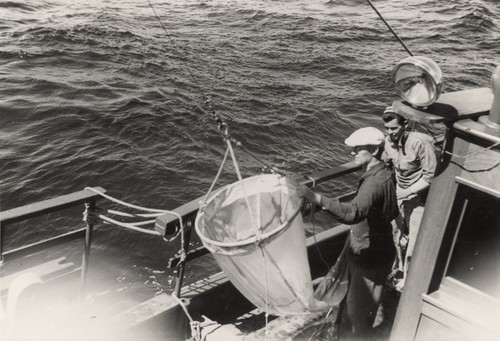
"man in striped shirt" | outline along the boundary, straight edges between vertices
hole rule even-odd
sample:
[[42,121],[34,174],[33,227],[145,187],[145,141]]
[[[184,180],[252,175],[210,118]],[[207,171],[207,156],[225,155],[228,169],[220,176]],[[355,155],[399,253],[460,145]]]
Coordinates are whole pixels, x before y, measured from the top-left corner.
[[387,134],[385,143],[383,159],[393,167],[396,180],[396,192],[401,215],[396,221],[398,230],[396,234],[396,245],[398,249],[398,259],[401,255],[401,247],[406,243],[406,252],[403,259],[399,259],[399,268],[403,273],[403,278],[395,285],[398,292],[403,289],[421,222],[423,216],[425,201],[429,186],[435,173],[437,162],[433,141],[430,136],[419,132],[409,130],[406,119],[395,112],[392,107],[387,107],[382,116]]

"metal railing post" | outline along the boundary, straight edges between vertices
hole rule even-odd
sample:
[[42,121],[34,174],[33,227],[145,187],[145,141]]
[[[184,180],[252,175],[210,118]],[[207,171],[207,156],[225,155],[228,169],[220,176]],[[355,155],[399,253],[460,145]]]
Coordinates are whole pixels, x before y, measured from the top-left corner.
[[[178,265],[178,272],[176,280],[175,288],[174,292],[176,296],[180,298],[184,275],[187,259],[183,259]],[[182,245],[181,246],[184,251],[185,254],[187,254],[190,242],[191,232],[193,223],[190,219],[186,224],[186,228],[187,227],[184,231],[184,244]]]
[[[94,224],[92,218],[86,220],[86,228],[84,248],[82,260],[81,273],[81,281],[80,304],[82,304],[85,300],[85,296],[88,270],[90,254],[92,240],[93,226]],[[93,201],[85,204],[86,210],[90,213],[95,212],[96,203]]]

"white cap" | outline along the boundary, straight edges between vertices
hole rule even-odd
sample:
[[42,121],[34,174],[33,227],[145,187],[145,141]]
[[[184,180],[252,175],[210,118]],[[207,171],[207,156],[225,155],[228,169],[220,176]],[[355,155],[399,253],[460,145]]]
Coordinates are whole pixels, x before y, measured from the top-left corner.
[[365,127],[359,129],[354,132],[345,140],[345,144],[351,147],[357,146],[368,145],[379,145],[383,143],[384,139],[384,135],[379,129],[372,127]]

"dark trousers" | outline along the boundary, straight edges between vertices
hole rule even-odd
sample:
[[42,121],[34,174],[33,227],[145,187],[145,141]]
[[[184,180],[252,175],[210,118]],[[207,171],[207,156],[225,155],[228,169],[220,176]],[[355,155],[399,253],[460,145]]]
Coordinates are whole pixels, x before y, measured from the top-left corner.
[[340,305],[337,317],[338,329],[338,335],[340,340],[363,340],[370,339],[373,325],[381,299],[383,287],[387,277],[391,271],[393,261],[378,267],[372,268],[362,268],[349,259],[348,270],[349,288],[346,296]]

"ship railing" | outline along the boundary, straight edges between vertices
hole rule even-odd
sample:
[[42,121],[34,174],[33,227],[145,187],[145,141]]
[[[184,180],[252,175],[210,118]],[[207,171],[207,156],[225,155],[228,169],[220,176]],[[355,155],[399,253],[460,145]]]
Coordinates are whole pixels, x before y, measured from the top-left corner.
[[[30,244],[21,246],[5,252],[3,247],[8,225],[20,222],[84,204],[88,210],[94,210],[96,202],[101,196],[89,190],[83,190],[32,204],[0,212],[0,264],[20,258],[24,256],[31,255],[65,243],[84,238],[82,261],[81,268],[81,289],[80,298],[84,295],[92,240],[93,222],[87,222],[86,227],[65,233]],[[101,192],[105,192],[104,188],[98,187],[94,188]],[[53,272],[58,272],[57,267],[49,269]],[[10,282],[5,279],[5,283]]]
[[[175,290],[175,294],[180,297],[186,263],[209,253],[209,252],[203,245],[190,249],[191,233],[199,208],[204,196],[203,196],[175,209],[174,212],[178,213],[182,218],[185,227],[184,232],[184,245],[182,245],[184,255],[177,255],[169,259],[168,264],[169,268],[178,267]],[[305,176],[300,183],[309,186],[321,184],[331,180],[337,179],[361,170],[361,166],[357,165],[354,161],[351,161],[330,169],[315,173],[309,176]],[[156,230],[162,235],[167,236],[177,233],[179,229],[179,223],[178,219],[170,214],[166,214],[157,218],[155,226]],[[307,238],[306,243],[308,247],[326,240],[340,237],[346,234],[349,226],[341,225],[339,227],[333,228]],[[434,142],[438,159],[444,140],[444,135],[439,136],[434,136]],[[352,191],[337,197],[340,201],[348,201],[354,197],[356,191]],[[315,212],[321,209],[320,207],[315,207]]]
[[[83,252],[81,268],[81,288],[80,297],[84,297],[92,241],[93,225],[91,221],[87,222],[87,227],[68,232],[30,244],[21,246],[4,252],[4,239],[8,237],[9,225],[25,221],[69,208],[85,204],[88,210],[94,210],[96,201],[102,197],[97,193],[89,190],[80,191],[20,207],[0,212],[0,259],[2,263],[37,253],[62,244],[84,238]],[[209,252],[203,246],[189,250],[189,246],[191,239],[191,233],[195,218],[199,208],[200,197],[174,210],[181,215],[185,226],[184,233],[184,245],[181,245],[187,256],[182,263],[179,257],[172,257],[168,262],[168,268],[178,268],[175,291],[179,296],[183,280],[186,262],[207,254]],[[352,161],[336,167],[319,172],[304,178],[302,183],[307,185],[318,184],[350,174],[362,169]],[[169,214],[159,218],[164,218],[165,229],[158,228],[158,223],[155,230],[165,233],[170,230],[178,228],[179,220]],[[347,199],[354,193],[349,193],[340,197]],[[102,187],[94,187],[100,192],[106,192]],[[322,242],[322,237],[318,236],[314,242]],[[313,243],[309,239],[308,244]]]
[[[203,196],[175,209],[174,212],[178,213],[182,218],[184,226],[184,244],[182,245],[184,256],[177,255],[169,259],[167,267],[172,268],[178,268],[174,292],[179,298],[181,293],[186,263],[209,253],[209,252],[204,246],[200,246],[190,249],[191,237],[191,233]],[[362,169],[353,161],[351,161],[330,169],[315,173],[309,176],[304,176],[303,179],[297,179],[300,183],[308,186],[317,185],[351,174]],[[155,229],[161,234],[167,237],[176,233],[180,229],[178,219],[170,214],[166,214],[156,219]],[[343,235],[347,232],[346,228],[338,228],[325,231],[317,235],[309,237],[305,242],[309,246],[318,243],[333,237]],[[356,192],[352,191],[338,197],[340,201],[350,200]]]
[[[95,210],[96,201],[102,197],[98,193],[88,190],[81,191],[28,205],[0,212],[0,263],[48,249],[48,248],[79,239],[84,238],[83,252],[81,270],[81,295],[84,295],[92,240],[93,225],[91,221],[86,222],[87,226],[79,229],[11,250],[4,252],[3,247],[8,225],[80,205],[85,204],[88,210]],[[186,263],[210,252],[202,246],[197,247],[190,250],[191,234],[202,197],[200,197],[173,210],[181,216],[184,224],[184,243],[181,247],[186,257],[176,256],[169,259],[167,267],[171,268],[178,267],[175,292],[180,297]],[[362,170],[360,166],[351,161],[336,167],[312,174],[304,177],[301,183],[310,186],[314,184],[318,185],[353,173]],[[179,220],[171,214],[166,214],[156,219],[155,229],[162,235],[166,237],[178,231],[179,227]],[[308,238],[307,243],[309,245],[345,233],[347,229],[334,229],[325,231],[315,236]],[[354,191],[338,197],[342,200],[348,200],[353,197]],[[104,189],[100,187],[94,187],[97,191],[105,193]],[[442,143],[443,139],[439,138],[437,143]]]

